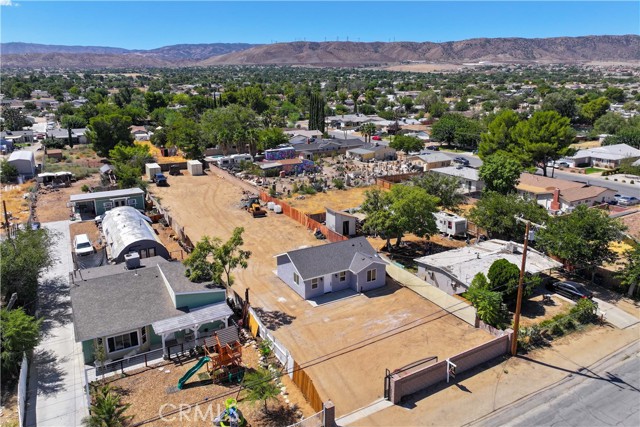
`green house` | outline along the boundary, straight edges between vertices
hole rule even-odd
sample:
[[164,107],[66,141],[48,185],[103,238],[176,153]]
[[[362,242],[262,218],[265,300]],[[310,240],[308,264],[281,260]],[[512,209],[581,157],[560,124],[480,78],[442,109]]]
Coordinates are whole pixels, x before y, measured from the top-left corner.
[[144,210],[144,191],[138,188],[127,189],[70,195],[70,203],[76,213],[89,213],[97,215],[101,215],[112,208],[122,206],[130,206],[140,210]]
[[84,270],[72,276],[71,297],[75,337],[82,345],[85,364],[93,363],[95,350],[100,344],[104,348],[107,360],[116,360],[158,348],[164,348],[167,355],[167,346],[191,337],[195,339],[210,335],[215,331],[226,327],[233,312],[226,303],[226,292],[224,288],[216,285],[190,282],[185,276],[185,267],[179,261],[168,261],[161,257],[152,257],[140,260],[140,267],[127,269],[123,264],[110,265]]

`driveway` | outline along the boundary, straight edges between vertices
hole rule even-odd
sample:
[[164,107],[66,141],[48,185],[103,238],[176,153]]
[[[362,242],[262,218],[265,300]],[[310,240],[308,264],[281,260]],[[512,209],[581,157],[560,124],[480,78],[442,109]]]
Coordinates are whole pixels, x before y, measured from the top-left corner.
[[42,427],[65,427],[81,425],[84,417],[88,415],[87,405],[83,385],[83,358],[80,344],[75,342],[74,335],[68,277],[72,267],[69,226],[69,220],[42,224],[44,228],[59,233],[59,237],[55,239],[55,246],[50,249],[59,260],[41,278],[39,286],[39,300],[38,315],[43,321],[41,329],[42,340],[34,352],[34,358],[30,372],[28,396],[26,425]]
[[640,319],[626,312],[612,304],[598,298],[593,298],[593,302],[597,302],[600,312],[605,315],[605,320],[614,326],[620,329],[625,329],[640,322]]

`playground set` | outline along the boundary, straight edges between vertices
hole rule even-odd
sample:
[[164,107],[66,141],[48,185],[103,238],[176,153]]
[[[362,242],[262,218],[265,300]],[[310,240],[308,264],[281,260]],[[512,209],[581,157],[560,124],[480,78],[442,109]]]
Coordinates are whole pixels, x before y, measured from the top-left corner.
[[244,367],[242,364],[242,345],[238,340],[222,345],[217,333],[210,337],[205,339],[203,345],[204,355],[192,368],[187,371],[183,377],[179,379],[177,388],[181,391],[184,387],[185,383],[205,365],[208,373],[214,383],[231,382],[235,381],[240,382],[244,375]]

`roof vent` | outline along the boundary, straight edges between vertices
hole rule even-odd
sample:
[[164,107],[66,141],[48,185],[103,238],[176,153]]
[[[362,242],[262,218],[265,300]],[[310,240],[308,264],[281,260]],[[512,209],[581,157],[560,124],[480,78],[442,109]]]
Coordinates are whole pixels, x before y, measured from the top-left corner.
[[130,253],[124,255],[127,270],[133,270],[139,268],[140,268],[140,257],[138,253],[136,252],[130,252]]

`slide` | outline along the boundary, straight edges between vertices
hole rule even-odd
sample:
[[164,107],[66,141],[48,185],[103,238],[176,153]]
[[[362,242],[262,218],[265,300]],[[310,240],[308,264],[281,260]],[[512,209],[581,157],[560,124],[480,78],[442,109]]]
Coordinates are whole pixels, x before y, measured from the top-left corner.
[[190,369],[187,372],[183,377],[179,379],[178,384],[178,389],[181,390],[183,389],[184,383],[200,369],[201,369],[203,365],[210,361],[210,357],[206,356],[204,357],[203,357]]

